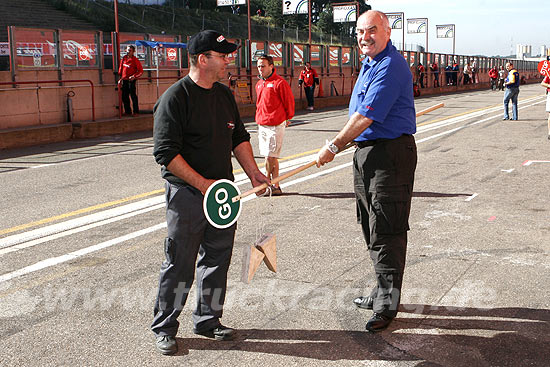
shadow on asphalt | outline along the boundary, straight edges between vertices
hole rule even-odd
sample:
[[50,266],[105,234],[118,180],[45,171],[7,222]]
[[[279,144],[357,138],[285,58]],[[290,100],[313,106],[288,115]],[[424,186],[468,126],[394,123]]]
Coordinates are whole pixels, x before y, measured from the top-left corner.
[[468,197],[472,195],[471,193],[447,193],[427,192],[413,192],[413,197],[458,197],[463,196]]
[[[282,196],[302,196],[318,198],[323,199],[344,199],[355,198],[355,193],[309,193],[287,192],[285,191]],[[413,192],[413,197],[462,197],[460,196],[468,197],[472,195],[468,193],[448,193],[426,192]]]
[[[191,350],[210,350],[214,351],[227,350],[306,358],[317,360],[355,360],[418,361],[417,366],[439,365],[443,361],[455,360],[456,365],[462,365],[461,361],[476,360],[483,365],[514,366],[537,365],[547,365],[547,354],[550,316],[550,310],[522,308],[481,308],[436,306],[417,304],[401,305],[400,312],[418,315],[418,317],[397,318],[385,332],[373,334],[362,331],[330,330],[301,330],[247,329],[239,330],[238,339],[231,342],[219,342],[203,338],[177,338],[180,349],[180,355],[186,355]],[[481,336],[488,331],[494,336]]]
[[[97,137],[96,138],[72,140],[62,142],[52,143],[28,147],[4,150],[0,150],[0,159],[16,158],[42,154],[52,157],[61,157],[58,161],[65,161],[61,158],[66,154],[80,154],[84,157],[111,154],[114,152],[101,144],[108,143],[119,143],[120,148],[123,152],[137,150],[152,146],[152,131],[144,131],[142,132],[137,132]],[[25,163],[37,163],[34,161],[21,161]],[[143,142],[142,139],[151,139],[150,142]],[[84,148],[96,148],[96,150],[88,149]],[[66,161],[75,160],[73,159],[67,159]],[[64,151],[71,151],[67,153]]]

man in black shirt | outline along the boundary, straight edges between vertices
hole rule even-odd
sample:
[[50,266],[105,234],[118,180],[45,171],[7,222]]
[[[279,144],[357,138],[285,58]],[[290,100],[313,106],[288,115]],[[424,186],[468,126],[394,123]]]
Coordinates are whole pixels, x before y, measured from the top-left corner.
[[166,259],[161,266],[159,290],[154,309],[154,319],[151,327],[156,336],[156,347],[162,354],[173,354],[178,351],[175,337],[179,324],[177,319],[185,303],[194,279],[195,263],[198,253],[199,257],[196,265],[197,289],[197,300],[196,309],[193,313],[194,332],[218,340],[230,340],[234,338],[234,330],[220,324],[226,291],[227,273],[232,253],[236,224],[226,229],[218,229],[208,223],[203,211],[204,194],[210,185],[218,179],[233,179],[231,156],[232,151],[254,186],[270,182],[259,170],[254,159],[249,135],[241,121],[237,106],[231,91],[218,81],[226,74],[226,66],[230,63],[227,55],[237,50],[237,45],[229,42],[218,32],[207,30],[194,35],[189,41],[190,70],[188,75],[174,84],[163,94],[154,107],[154,159],[161,165],[162,177],[166,180],[167,224],[168,235],[164,242]]

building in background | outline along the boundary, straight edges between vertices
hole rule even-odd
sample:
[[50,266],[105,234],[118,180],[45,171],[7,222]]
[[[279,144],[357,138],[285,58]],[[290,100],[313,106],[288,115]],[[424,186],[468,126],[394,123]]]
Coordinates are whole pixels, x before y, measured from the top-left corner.
[[527,45],[517,44],[516,47],[516,59],[520,60],[524,60],[526,58],[530,58],[531,56],[532,49],[531,45]]

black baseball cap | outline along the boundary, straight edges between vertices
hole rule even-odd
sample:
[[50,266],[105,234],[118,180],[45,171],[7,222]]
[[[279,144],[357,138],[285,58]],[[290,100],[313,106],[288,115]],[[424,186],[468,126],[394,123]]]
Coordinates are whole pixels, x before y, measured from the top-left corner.
[[238,45],[227,41],[224,36],[220,33],[216,31],[212,30],[204,30],[194,35],[190,38],[187,46],[188,50],[191,55],[195,55],[207,52],[212,50],[220,53],[227,54],[234,52],[238,47]]

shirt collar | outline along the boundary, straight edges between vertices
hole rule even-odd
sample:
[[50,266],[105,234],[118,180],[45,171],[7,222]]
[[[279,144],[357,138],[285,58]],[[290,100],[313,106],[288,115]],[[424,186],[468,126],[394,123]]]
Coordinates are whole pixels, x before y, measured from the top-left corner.
[[276,73],[275,72],[275,68],[273,68],[272,73],[266,78],[265,79],[260,76],[258,77],[261,79],[265,81],[267,81],[273,78]]

